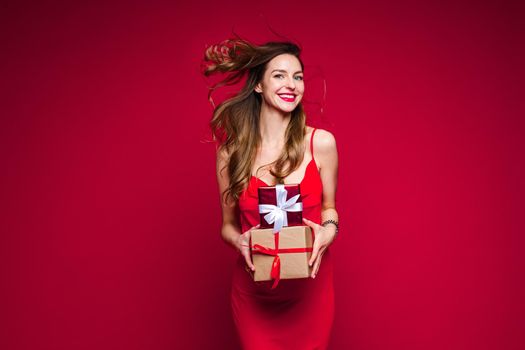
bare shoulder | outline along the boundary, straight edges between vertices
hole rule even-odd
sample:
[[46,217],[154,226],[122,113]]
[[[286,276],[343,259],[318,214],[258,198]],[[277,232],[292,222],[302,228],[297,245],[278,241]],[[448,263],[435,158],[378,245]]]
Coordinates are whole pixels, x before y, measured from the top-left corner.
[[325,154],[329,154],[336,151],[336,141],[335,137],[331,132],[324,129],[317,129],[314,135],[313,144],[314,148],[314,152],[321,155]]

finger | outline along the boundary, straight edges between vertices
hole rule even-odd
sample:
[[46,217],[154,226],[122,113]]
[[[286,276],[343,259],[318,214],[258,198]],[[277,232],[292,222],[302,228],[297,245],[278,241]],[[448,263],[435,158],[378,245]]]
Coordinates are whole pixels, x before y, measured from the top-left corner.
[[[312,255],[309,261],[309,266],[313,266],[312,265],[317,257],[319,249],[320,248],[317,240],[314,239]],[[308,226],[314,231],[314,235],[317,230],[319,225],[309,219],[303,218],[303,222]]]
[[312,278],[316,278],[320,265],[322,258],[320,255],[319,258],[317,260],[313,269],[312,276]]
[[251,256],[248,250],[245,250],[243,253],[243,255],[245,259],[246,263],[251,270],[254,271],[255,271],[255,267],[252,261]]
[[315,260],[316,260],[319,253],[320,247],[321,249],[320,244],[318,241],[314,241],[311,258],[310,258],[309,262],[309,266],[312,266]]
[[321,248],[318,253],[318,255],[316,259],[313,263],[312,272],[312,276],[314,276],[317,274],[317,270],[319,266],[321,260],[325,250],[324,248]]
[[247,231],[244,233],[248,236],[251,235],[251,231],[260,227],[260,224],[258,224],[252,227]]
[[312,273],[312,278],[315,278],[318,272],[321,262],[323,254],[321,253],[315,263]]
[[243,234],[245,238],[245,243],[249,243],[245,245],[242,245],[248,249],[243,249],[242,254],[244,256],[247,266],[253,271],[255,271],[255,267],[252,261],[250,251],[251,247],[249,245],[250,240],[251,236],[251,230],[256,229],[260,227],[260,224],[258,224],[252,227]]
[[308,226],[312,228],[313,230],[317,230],[319,225],[316,223],[308,219],[304,218],[303,217],[303,222]]

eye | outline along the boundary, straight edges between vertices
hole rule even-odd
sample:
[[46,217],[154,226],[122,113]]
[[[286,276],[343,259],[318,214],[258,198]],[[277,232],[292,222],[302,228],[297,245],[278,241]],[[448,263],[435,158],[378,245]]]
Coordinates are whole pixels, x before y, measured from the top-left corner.
[[303,76],[296,76],[295,79],[298,80],[302,81],[304,79]]
[[285,76],[282,74],[277,74],[273,77],[277,77],[280,78]]

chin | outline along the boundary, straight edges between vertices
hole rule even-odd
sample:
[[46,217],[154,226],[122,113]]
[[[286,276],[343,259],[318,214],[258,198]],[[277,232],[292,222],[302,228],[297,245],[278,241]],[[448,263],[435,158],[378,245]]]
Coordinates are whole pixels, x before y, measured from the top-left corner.
[[284,108],[286,109],[280,108],[280,110],[281,112],[286,113],[290,113],[294,111],[296,107],[292,108]]
[[283,112],[287,113],[291,113],[292,112],[298,107],[299,103],[292,105],[279,105],[278,108],[280,110]]

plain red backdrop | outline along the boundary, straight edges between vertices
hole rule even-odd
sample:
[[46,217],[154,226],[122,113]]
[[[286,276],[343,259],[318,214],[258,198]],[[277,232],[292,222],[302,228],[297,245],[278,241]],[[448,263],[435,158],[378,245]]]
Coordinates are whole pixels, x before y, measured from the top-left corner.
[[[337,202],[342,231],[332,248],[335,261],[336,313],[331,349],[524,349],[525,314],[524,232],[523,93],[523,8],[503,1],[354,1],[343,4],[335,1],[193,2],[49,2],[34,4],[21,2],[3,3],[1,14],[1,127],[2,193],[0,263],[0,349],[238,349],[227,297],[235,253],[220,240],[220,210],[215,174],[215,150],[206,127],[212,111],[199,65],[205,45],[222,41],[234,31],[257,42],[278,39],[265,24],[302,45],[311,91],[321,91],[320,72],[327,82],[327,96],[323,116],[313,103],[310,110],[311,123],[335,133],[341,161]],[[320,92],[311,98],[319,102]]]

